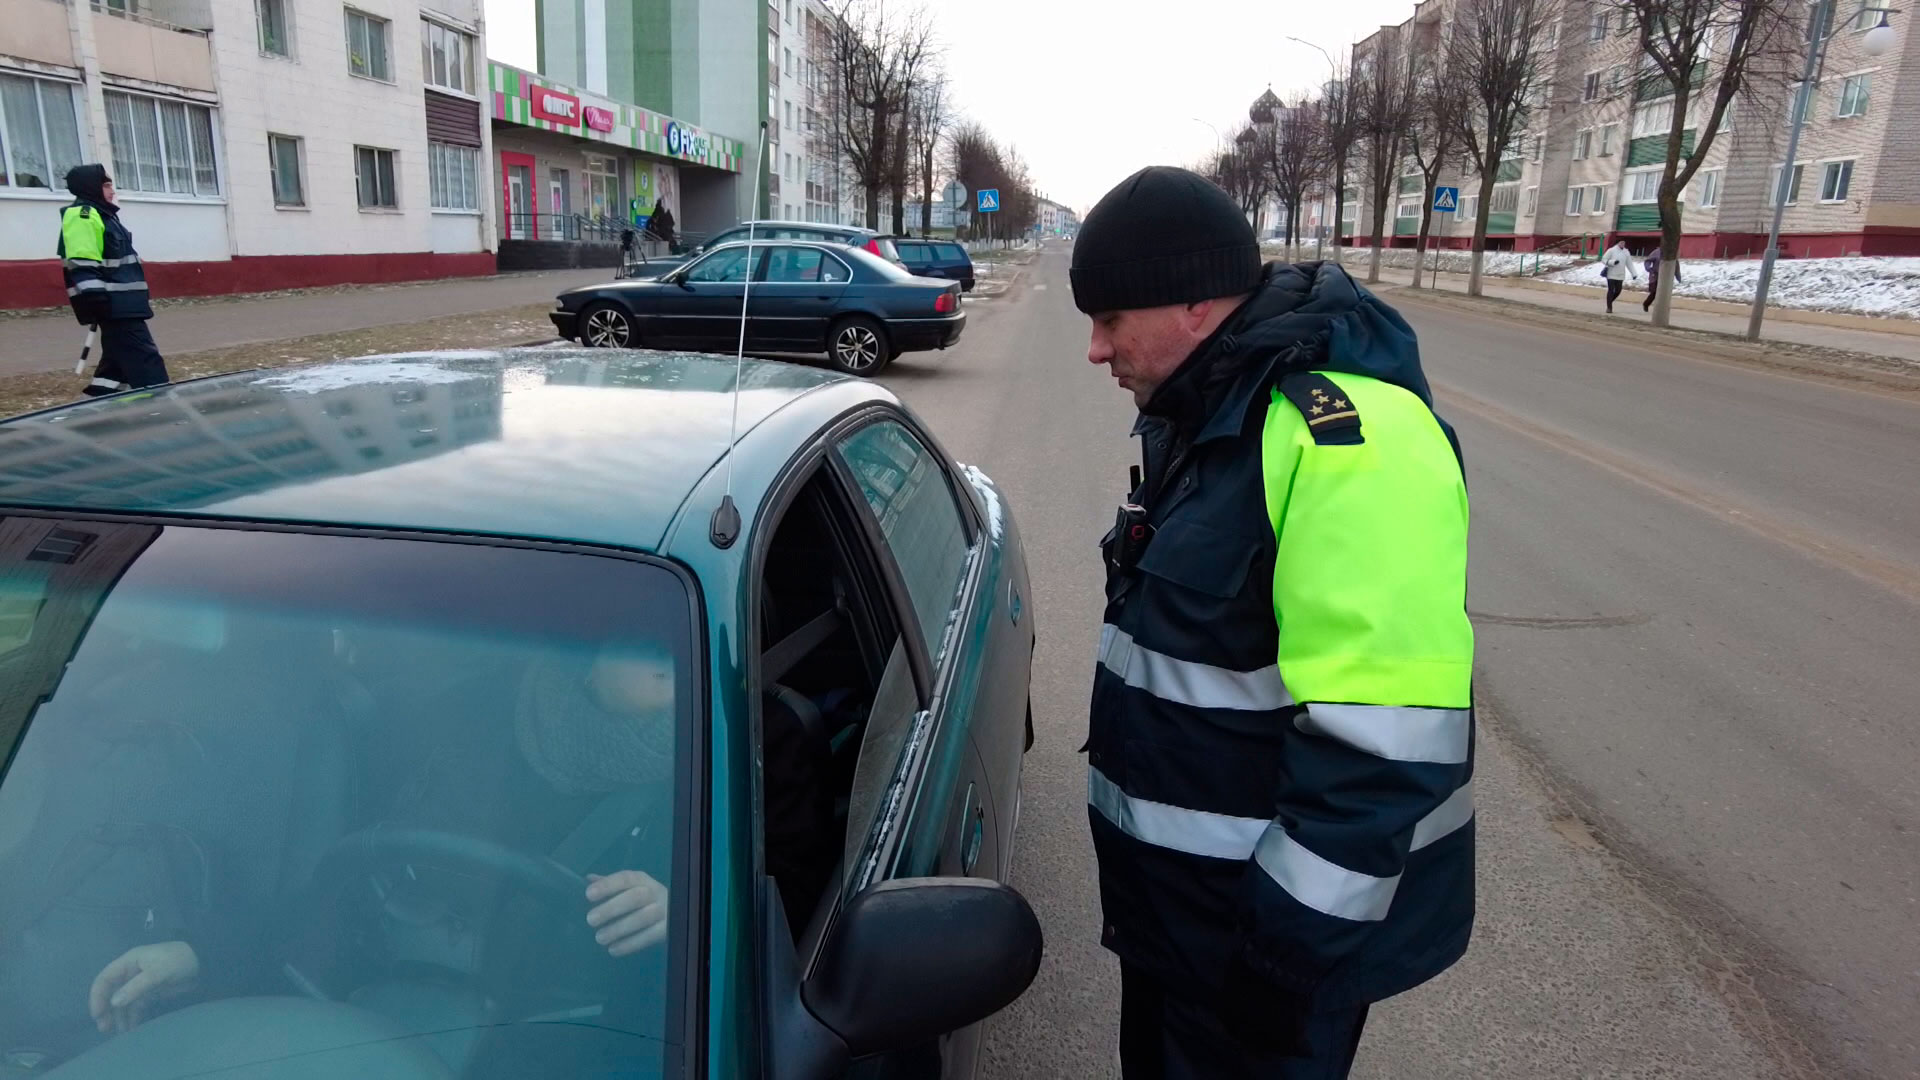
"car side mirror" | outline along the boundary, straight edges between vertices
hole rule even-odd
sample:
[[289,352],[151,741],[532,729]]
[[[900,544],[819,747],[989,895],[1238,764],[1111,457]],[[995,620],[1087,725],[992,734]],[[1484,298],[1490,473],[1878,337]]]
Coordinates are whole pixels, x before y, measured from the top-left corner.
[[905,1049],[984,1020],[1016,1000],[1036,977],[1043,950],[1043,934],[1033,910],[1017,891],[995,881],[967,878],[924,878],[884,882],[864,890],[845,906],[800,993],[808,1010],[843,1042],[851,1058]]

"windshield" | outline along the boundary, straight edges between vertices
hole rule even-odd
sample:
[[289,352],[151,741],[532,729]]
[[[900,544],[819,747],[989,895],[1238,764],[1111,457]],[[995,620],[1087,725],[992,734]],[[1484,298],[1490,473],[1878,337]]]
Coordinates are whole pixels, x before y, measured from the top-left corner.
[[690,594],[673,571],[631,559],[465,543],[14,517],[0,518],[0,754],[13,750],[0,783],[0,1076],[143,1077],[202,1075],[288,1058],[337,1076],[663,1076],[677,1029],[669,964],[684,943],[669,916],[697,908],[673,874],[686,834],[676,782],[697,693]]

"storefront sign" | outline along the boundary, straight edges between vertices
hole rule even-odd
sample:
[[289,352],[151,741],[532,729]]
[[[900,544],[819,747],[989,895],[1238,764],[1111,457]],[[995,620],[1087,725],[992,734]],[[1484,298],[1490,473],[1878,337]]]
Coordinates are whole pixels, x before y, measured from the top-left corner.
[[615,125],[615,115],[609,110],[593,106],[584,106],[582,110],[585,124],[590,129],[601,132],[611,132]]
[[709,153],[709,142],[706,135],[691,127],[670,121],[666,126],[666,141],[669,154],[678,157],[689,157],[698,160],[705,159]]
[[580,101],[577,97],[560,93],[535,84],[531,89],[531,105],[534,118],[570,126],[578,126],[581,121]]

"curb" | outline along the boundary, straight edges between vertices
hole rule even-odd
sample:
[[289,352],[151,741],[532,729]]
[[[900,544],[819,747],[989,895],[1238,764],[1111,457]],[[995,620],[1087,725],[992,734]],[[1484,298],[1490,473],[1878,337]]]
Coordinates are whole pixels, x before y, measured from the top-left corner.
[[1920,365],[1886,356],[1772,340],[1755,344],[1734,336],[1711,331],[1682,328],[1655,328],[1645,324],[1616,321],[1500,297],[1471,297],[1458,293],[1396,285],[1391,290],[1396,303],[1408,302],[1432,308],[1485,312],[1514,322],[1574,335],[1597,335],[1641,349],[1695,359],[1718,360],[1802,376],[1810,376],[1908,394],[1920,393]]
[[[1905,336],[1920,337],[1920,320],[1878,317],[1865,315],[1769,305],[1766,315],[1768,320]],[[1591,299],[1603,292],[1600,288],[1542,280],[1538,278],[1487,274],[1482,277],[1487,284],[1499,287],[1511,287]],[[1751,311],[1750,305],[1675,295],[1672,300],[1673,309],[1720,315],[1745,316]],[[1453,281],[1466,281],[1470,275],[1461,271],[1443,270],[1439,273]],[[1408,272],[1411,268],[1382,266],[1385,271]]]

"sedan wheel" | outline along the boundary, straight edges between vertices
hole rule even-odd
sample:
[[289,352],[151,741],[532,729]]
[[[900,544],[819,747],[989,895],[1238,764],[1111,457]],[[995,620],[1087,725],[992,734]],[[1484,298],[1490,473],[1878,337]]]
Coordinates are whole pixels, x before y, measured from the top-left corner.
[[869,376],[878,372],[891,357],[891,352],[878,325],[867,319],[859,318],[846,321],[837,327],[831,341],[831,358],[836,368],[843,372],[858,376]]
[[614,305],[602,304],[590,308],[582,317],[581,343],[590,347],[613,348],[627,348],[634,343],[633,323],[629,314]]

